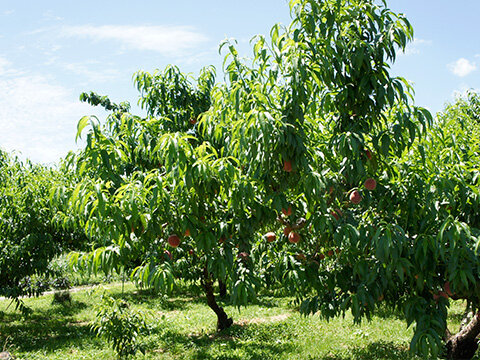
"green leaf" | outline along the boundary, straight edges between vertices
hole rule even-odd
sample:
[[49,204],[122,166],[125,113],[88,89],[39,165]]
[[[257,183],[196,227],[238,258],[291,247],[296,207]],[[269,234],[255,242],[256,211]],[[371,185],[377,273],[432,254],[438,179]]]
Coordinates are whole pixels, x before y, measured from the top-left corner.
[[88,123],[90,120],[90,116],[83,116],[79,121],[77,125],[77,132],[75,140],[76,141],[79,139],[77,138],[81,138],[81,134],[83,130],[88,124]]

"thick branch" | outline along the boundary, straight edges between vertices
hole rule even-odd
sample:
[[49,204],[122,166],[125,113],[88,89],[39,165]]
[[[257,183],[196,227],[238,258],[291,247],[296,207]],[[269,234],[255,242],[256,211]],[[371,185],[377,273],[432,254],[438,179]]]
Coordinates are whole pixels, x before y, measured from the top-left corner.
[[480,333],[480,312],[477,312],[472,319],[459,333],[454,336],[456,337],[460,337],[466,339],[475,339]]
[[474,356],[478,346],[476,338],[480,333],[480,314],[478,311],[468,324],[460,331],[454,335],[449,338],[446,344],[447,352],[447,358],[456,360],[461,359],[470,359]]
[[448,341],[451,339],[452,335],[453,334],[449,331],[448,326],[445,330],[445,333],[443,337],[443,341],[447,342]]

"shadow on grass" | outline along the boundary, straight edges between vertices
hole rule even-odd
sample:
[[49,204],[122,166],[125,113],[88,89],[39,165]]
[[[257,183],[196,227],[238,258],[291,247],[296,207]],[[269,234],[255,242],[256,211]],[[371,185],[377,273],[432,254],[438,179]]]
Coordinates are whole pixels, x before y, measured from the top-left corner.
[[[195,304],[207,305],[206,296],[201,292],[189,292],[182,294],[174,294],[170,296],[164,296],[149,289],[138,289],[133,292],[115,293],[110,294],[113,298],[122,299],[132,304],[145,306],[149,308],[156,308],[160,310],[172,311],[175,310],[186,310],[190,305]],[[253,301],[250,302],[249,305],[256,305],[268,308],[278,307],[284,305],[277,299],[270,297],[262,296]],[[219,305],[223,307],[232,305],[229,298],[221,298],[217,294],[216,300]]]
[[347,350],[345,354],[340,353],[336,354],[330,354],[323,356],[313,357],[309,357],[308,360],[349,360],[353,359],[360,360],[372,360],[376,359],[381,360],[401,360],[420,359],[410,353],[407,348],[401,346],[392,342],[379,341],[379,342],[370,343],[366,347],[358,348],[351,348]]
[[[169,326],[160,321],[147,338],[147,350],[151,353],[159,352],[157,347],[161,346],[160,352],[168,352],[182,359],[182,353],[187,351],[193,359],[210,359],[214,358],[232,360],[272,358],[272,354],[289,353],[295,353],[295,348],[285,337],[285,331],[291,332],[290,325],[281,323],[266,325],[235,325],[221,333],[210,332],[186,334],[175,329],[175,326]],[[27,320],[20,321],[4,322],[0,324],[0,343],[7,341],[13,345],[13,352],[34,352],[40,350],[47,353],[51,353],[70,348],[85,348],[85,346],[93,346],[101,348],[108,346],[103,340],[97,338],[90,329],[90,323],[81,321],[75,322],[66,318],[56,317],[47,317],[36,314]]]
[[354,349],[351,352],[359,359],[413,359],[416,357],[410,353],[408,349],[392,342],[376,342],[369,344],[366,348]]
[[[219,359],[232,360],[255,359],[271,359],[276,358],[279,354],[290,353],[294,354],[297,353],[295,345],[284,336],[285,328],[288,324],[273,324],[263,325],[256,324],[240,326],[236,324],[220,333],[216,333],[188,334],[180,333],[170,328],[165,328],[159,329],[153,341],[147,345],[147,351],[152,353],[159,352],[170,352],[174,355],[179,355],[186,350],[188,353],[188,358],[199,359]],[[161,348],[157,348],[160,344]]]
[[376,316],[383,319],[390,319],[405,320],[405,316],[401,309],[397,307],[398,308],[392,309],[391,307],[383,306],[385,305],[380,305],[375,309],[374,314]]
[[55,303],[51,305],[48,309],[39,311],[37,310],[40,314],[46,317],[52,318],[63,317],[70,317],[75,315],[87,308],[89,306],[84,302],[76,300],[72,300],[71,302],[63,303]]
[[4,323],[0,325],[0,344],[8,338],[9,343],[14,345],[15,351],[27,352],[31,351],[42,350],[49,352],[53,352],[56,350],[73,346],[77,346],[94,341],[95,336],[90,330],[90,324],[86,322],[69,322],[65,319],[51,319],[35,316],[36,317],[20,322],[10,323]]
[[20,312],[15,312],[3,314],[0,324],[0,344],[8,339],[9,343],[14,344],[16,350],[24,352],[42,349],[49,351],[53,351],[57,349],[70,346],[74,344],[78,345],[82,344],[85,340],[90,342],[93,340],[87,338],[94,337],[90,330],[90,324],[86,322],[76,322],[72,320],[72,317],[88,307],[86,303],[74,300],[70,303],[57,304],[53,304],[45,309],[35,309],[33,313],[25,319]]
[[121,293],[114,293],[109,295],[116,299],[122,299],[131,304],[140,305],[150,308],[156,308],[169,311],[176,310],[184,310],[190,304],[206,304],[206,298],[199,296],[190,296],[184,295],[176,297],[167,297],[154,292],[150,290],[136,290],[135,292]]
[[267,308],[282,307],[288,308],[291,309],[297,309],[298,305],[294,304],[292,300],[288,301],[285,300],[285,298],[280,298],[269,296],[261,296],[254,300],[249,303],[251,305],[256,305]]
[[56,303],[52,304],[45,309],[43,308],[40,309],[36,308],[32,314],[26,318],[18,311],[7,313],[2,313],[0,318],[1,324],[8,327],[8,323],[17,322],[26,322],[24,323],[39,321],[59,320],[76,315],[88,307],[87,303],[80,301],[75,300],[65,303]]

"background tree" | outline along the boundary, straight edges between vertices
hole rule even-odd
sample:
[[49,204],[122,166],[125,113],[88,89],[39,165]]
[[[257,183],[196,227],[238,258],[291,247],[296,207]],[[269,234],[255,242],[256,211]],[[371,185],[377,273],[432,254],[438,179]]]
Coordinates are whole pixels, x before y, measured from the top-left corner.
[[58,209],[50,201],[50,192],[56,187],[63,187],[68,181],[68,175],[47,167],[33,164],[28,161],[22,162],[16,157],[0,150],[0,296],[4,296],[15,300],[18,307],[25,312],[29,312],[18,297],[37,295],[46,289],[40,284],[32,284],[30,280],[33,275],[48,275],[48,264],[53,257],[61,252],[80,248],[86,240],[83,232],[65,225],[65,230],[61,229],[55,218]]

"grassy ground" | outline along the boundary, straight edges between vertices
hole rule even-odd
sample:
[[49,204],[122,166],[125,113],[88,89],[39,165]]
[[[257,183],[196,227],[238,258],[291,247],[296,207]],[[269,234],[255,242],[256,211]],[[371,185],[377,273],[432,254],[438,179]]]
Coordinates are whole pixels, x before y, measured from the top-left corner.
[[[138,291],[130,284],[126,284],[124,296],[135,308],[147,311],[151,334],[140,338],[147,350],[145,355],[138,354],[135,359],[307,359],[311,360],[384,359],[417,359],[408,353],[408,344],[412,334],[411,329],[407,329],[403,320],[392,314],[374,317],[371,322],[364,322],[360,326],[354,325],[350,316],[327,323],[317,317],[300,317],[289,303],[289,299],[266,297],[261,298],[258,303],[241,309],[225,306],[227,313],[235,318],[235,325],[223,334],[217,335],[214,330],[216,318],[203,299],[193,293],[187,293],[169,299],[151,295],[147,292]],[[74,293],[71,304],[52,304],[53,294],[33,299],[26,299],[26,303],[34,309],[34,314],[26,321],[12,306],[7,309],[8,301],[0,301],[0,352],[4,346],[19,359],[115,359],[115,354],[104,341],[95,337],[90,330],[90,323],[94,317],[92,306],[100,301],[101,294],[105,291],[115,297],[121,297],[121,284],[112,284]],[[461,304],[455,304],[452,313],[452,321],[458,323],[462,309]],[[454,324],[452,329],[459,326]]]

